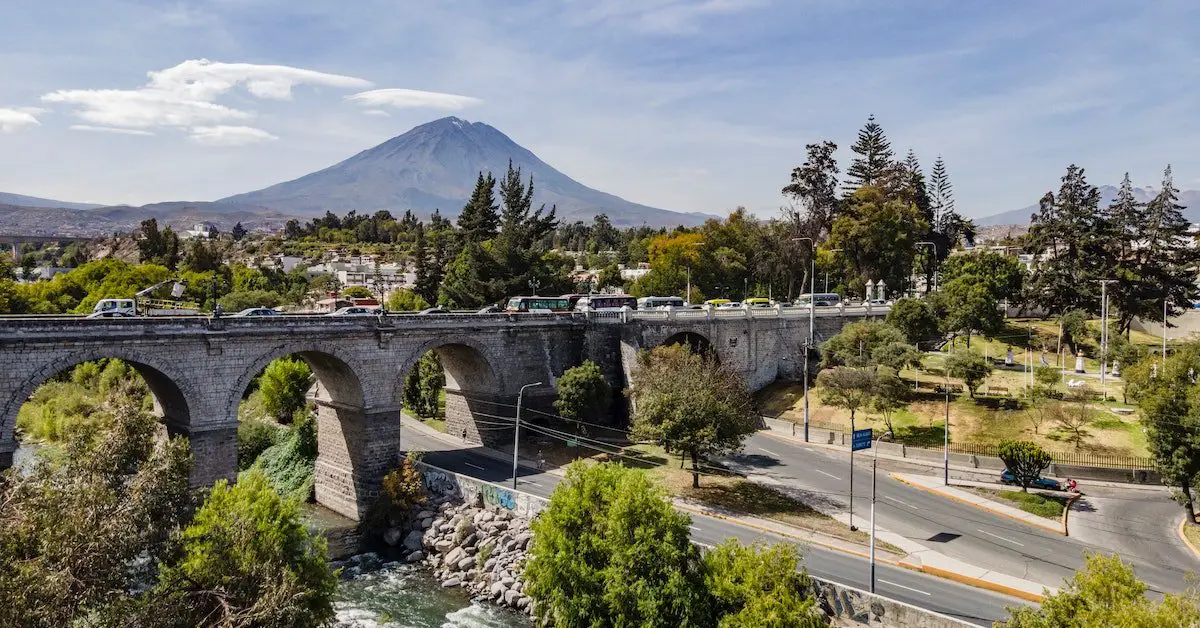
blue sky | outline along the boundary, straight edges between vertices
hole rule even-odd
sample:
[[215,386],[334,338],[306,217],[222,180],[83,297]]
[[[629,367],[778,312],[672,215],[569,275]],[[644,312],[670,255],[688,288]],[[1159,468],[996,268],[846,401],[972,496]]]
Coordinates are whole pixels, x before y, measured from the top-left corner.
[[1095,184],[1115,184],[1127,170],[1138,185],[1154,185],[1169,162],[1182,189],[1200,189],[1200,3],[1168,0],[1157,2],[704,0],[416,1],[384,0],[53,0],[9,10],[0,31],[0,190],[81,202],[142,203],[166,200],[207,200],[255,189],[319,169],[431,119],[451,115],[491,124],[587,185],[642,203],[680,211],[722,213],[742,205],[763,216],[776,215],[791,168],[803,161],[805,143],[833,139],[844,165],[857,130],[873,112],[900,155],[912,147],[927,169],[939,154],[947,161],[960,211],[977,217],[1030,205],[1054,186],[1068,163],[1082,164]]

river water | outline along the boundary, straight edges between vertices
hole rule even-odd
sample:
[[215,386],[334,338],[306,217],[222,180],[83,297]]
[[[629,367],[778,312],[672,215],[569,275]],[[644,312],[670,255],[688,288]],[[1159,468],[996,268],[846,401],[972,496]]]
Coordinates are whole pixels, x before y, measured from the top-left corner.
[[337,628],[528,628],[531,624],[527,619],[502,608],[473,603],[461,589],[446,590],[417,567],[395,563],[381,563],[372,555],[368,554],[349,560],[344,568],[336,602]]

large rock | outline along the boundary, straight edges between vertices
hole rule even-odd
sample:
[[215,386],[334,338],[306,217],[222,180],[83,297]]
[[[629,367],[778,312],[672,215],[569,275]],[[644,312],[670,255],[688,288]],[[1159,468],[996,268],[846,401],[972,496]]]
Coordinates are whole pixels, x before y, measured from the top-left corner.
[[446,539],[442,539],[434,542],[434,548],[440,553],[445,553],[449,551],[455,547],[453,541]]
[[419,562],[425,558],[424,552],[417,550],[409,554],[405,557],[406,562],[412,563]]
[[514,602],[521,596],[518,592],[512,589],[508,589],[503,595],[504,603],[511,606],[516,603]]
[[403,543],[405,548],[411,551],[416,551],[422,549],[422,532],[419,530],[413,530],[404,538]]
[[467,570],[476,565],[476,559],[473,557],[466,557],[461,559],[457,562],[457,566],[459,570]]
[[445,563],[448,565],[452,565],[456,564],[466,556],[466,552],[460,547],[455,547],[445,556]]
[[452,577],[443,581],[440,585],[444,588],[450,588],[460,586],[462,582],[462,579],[458,577]]
[[422,510],[417,514],[415,518],[420,519],[430,518],[434,517],[435,513],[429,510]]
[[394,546],[398,544],[402,537],[402,532],[397,528],[388,528],[383,535],[383,539],[386,544],[390,546]]

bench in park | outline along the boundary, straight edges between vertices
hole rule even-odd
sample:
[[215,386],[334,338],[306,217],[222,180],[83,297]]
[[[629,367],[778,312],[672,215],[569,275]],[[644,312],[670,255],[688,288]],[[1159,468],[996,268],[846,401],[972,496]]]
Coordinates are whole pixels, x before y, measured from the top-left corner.
[[1010,392],[1007,387],[999,386],[989,386],[987,390],[988,396],[1009,396]]

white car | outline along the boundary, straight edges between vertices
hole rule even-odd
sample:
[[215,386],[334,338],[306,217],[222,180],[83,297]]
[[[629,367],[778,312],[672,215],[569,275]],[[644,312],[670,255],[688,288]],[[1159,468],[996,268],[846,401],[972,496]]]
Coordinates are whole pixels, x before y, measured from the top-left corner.
[[362,306],[349,306],[347,307],[343,307],[328,314],[328,316],[365,316],[378,314],[379,310],[378,308]]
[[275,310],[270,308],[260,307],[255,307],[253,308],[248,308],[232,315],[234,317],[252,317],[277,316],[280,314]]

